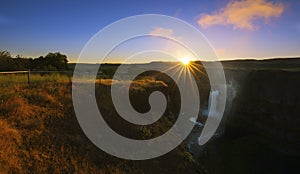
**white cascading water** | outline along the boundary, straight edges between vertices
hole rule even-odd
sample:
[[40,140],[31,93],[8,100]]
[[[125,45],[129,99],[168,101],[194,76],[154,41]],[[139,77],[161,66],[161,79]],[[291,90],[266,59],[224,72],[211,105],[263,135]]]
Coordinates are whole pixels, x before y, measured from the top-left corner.
[[208,104],[208,109],[203,111],[203,115],[208,116],[209,114],[209,112],[211,112],[210,114],[211,116],[216,115],[217,111],[217,99],[219,95],[219,91],[217,90],[214,90],[210,91],[210,92]]
[[208,112],[212,112],[210,113],[212,116],[216,114],[214,113],[217,113],[216,109],[217,107],[217,99],[219,95],[219,91],[217,90],[212,90],[210,93],[208,105]]
[[[189,120],[194,123],[196,127],[190,136],[188,140],[187,146],[189,150],[194,156],[199,157],[201,151],[199,148],[198,143],[200,136],[201,131],[204,123],[198,122],[196,117],[191,117]],[[212,112],[210,114],[212,117],[217,115],[217,100],[220,93],[218,90],[212,90],[210,93],[208,104],[208,110],[204,111],[204,115],[208,115],[208,112]]]
[[[190,152],[197,158],[199,157],[202,152],[203,148],[198,145],[198,143],[202,129],[204,125],[203,123],[199,122],[198,122],[196,117],[191,117],[189,120],[195,124],[195,128],[194,130],[189,137],[188,141],[187,146]],[[238,85],[233,80],[228,83],[227,84],[227,93],[226,106],[221,124],[220,125],[220,129],[216,132],[214,133],[214,137],[216,137],[220,136],[224,133],[225,129],[225,124],[227,117],[230,112],[232,103],[234,99],[236,96],[236,89]],[[209,115],[211,117],[218,116],[218,108],[217,110],[218,98],[221,94],[222,95],[219,90],[211,90],[209,95],[208,104],[208,109],[202,111],[202,115],[204,116],[208,116]]]

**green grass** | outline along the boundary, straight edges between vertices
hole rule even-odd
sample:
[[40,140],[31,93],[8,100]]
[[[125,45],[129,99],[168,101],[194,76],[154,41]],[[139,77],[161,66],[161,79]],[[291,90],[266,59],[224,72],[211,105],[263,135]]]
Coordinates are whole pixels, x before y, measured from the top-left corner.
[[[31,73],[30,78],[30,84],[38,84],[52,82],[50,83],[62,82],[66,82],[70,81],[70,75],[68,75],[57,73],[45,74],[41,74]],[[0,87],[8,87],[16,85],[28,85],[28,75],[27,73],[21,74],[0,74]]]

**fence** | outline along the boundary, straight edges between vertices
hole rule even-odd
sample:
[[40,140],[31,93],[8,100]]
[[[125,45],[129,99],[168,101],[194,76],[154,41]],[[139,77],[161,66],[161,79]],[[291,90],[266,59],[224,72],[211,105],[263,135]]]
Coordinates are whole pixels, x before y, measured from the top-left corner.
[[40,74],[47,73],[47,74],[52,73],[66,74],[70,76],[68,76],[70,81],[71,81],[71,77],[73,72],[71,71],[34,71],[29,70],[25,71],[12,71],[4,72],[0,72],[0,75],[11,74],[27,74],[27,83],[29,87],[31,83],[31,74],[34,73]]

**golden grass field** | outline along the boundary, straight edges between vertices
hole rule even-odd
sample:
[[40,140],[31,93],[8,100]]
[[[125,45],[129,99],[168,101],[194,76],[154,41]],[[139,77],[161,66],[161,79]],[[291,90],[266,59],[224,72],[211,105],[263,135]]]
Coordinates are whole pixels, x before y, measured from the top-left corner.
[[[27,85],[26,76],[22,75],[6,75],[0,76],[0,145],[0,173],[154,173],[194,173],[200,170],[193,158],[182,145],[165,155],[155,159],[143,161],[132,161],[122,160],[107,154],[96,147],[88,140],[82,131],[77,121],[73,110],[71,94],[72,88],[69,77],[63,75],[55,74],[53,75],[32,75],[32,82],[30,86]],[[142,127],[135,127],[127,129],[123,124],[117,122],[111,127],[120,128],[126,128],[127,132],[130,136],[137,136],[143,138],[147,138],[165,129],[163,125],[157,124],[150,128]],[[142,80],[134,83],[135,90],[145,88],[153,82]],[[109,107],[111,103],[107,102],[108,104],[101,105],[107,113],[106,120],[110,121],[110,115],[115,114]],[[110,84],[110,80],[103,80],[96,83],[103,89],[107,89]],[[99,98],[108,98],[105,93],[101,93]],[[166,84],[155,82],[158,87]]]

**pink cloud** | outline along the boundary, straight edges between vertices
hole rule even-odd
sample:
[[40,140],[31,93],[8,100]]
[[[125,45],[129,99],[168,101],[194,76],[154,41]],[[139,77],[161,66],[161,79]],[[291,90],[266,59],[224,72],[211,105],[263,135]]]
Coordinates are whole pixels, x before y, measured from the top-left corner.
[[198,23],[202,28],[207,28],[214,25],[232,25],[234,29],[242,29],[255,30],[259,28],[255,25],[255,21],[262,19],[267,23],[269,22],[271,17],[280,17],[284,11],[285,7],[282,3],[277,3],[269,2],[266,0],[242,0],[240,1],[232,0],[224,7],[218,11],[214,12],[211,14],[203,14],[199,20],[198,19]]
[[174,33],[172,29],[162,28],[163,27],[158,27],[154,29],[150,32],[150,34],[155,35],[169,36],[169,37],[173,35]]

